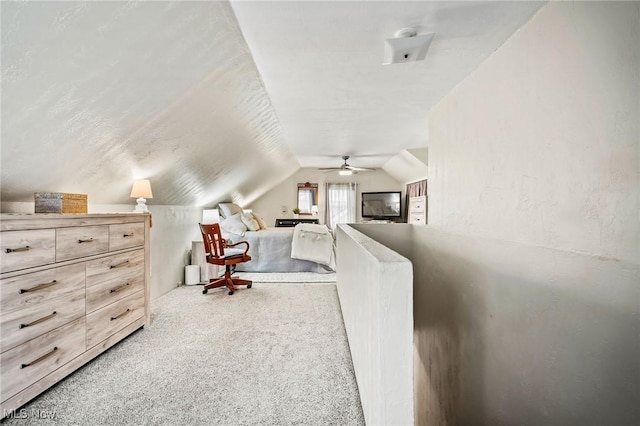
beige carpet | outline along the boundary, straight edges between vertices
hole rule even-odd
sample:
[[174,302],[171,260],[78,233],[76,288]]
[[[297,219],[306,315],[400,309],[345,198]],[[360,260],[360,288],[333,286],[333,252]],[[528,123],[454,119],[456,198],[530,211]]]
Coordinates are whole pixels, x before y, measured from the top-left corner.
[[[335,286],[323,283],[280,284],[255,282],[253,289],[240,288],[232,297],[223,289],[210,290],[207,295],[201,294],[202,286],[182,286],[153,302],[153,325],[137,332],[24,407],[27,419],[6,419],[5,424],[124,425],[290,425],[362,425],[364,421]],[[54,413],[53,418],[39,420],[33,413]]]

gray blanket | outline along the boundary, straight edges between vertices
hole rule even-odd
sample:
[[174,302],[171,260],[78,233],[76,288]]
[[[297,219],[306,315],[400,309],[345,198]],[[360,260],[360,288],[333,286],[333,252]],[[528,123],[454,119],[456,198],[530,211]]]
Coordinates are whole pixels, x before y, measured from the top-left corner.
[[305,272],[328,273],[333,271],[330,268],[311,261],[294,259],[291,258],[291,248],[294,228],[268,228],[268,229],[257,231],[247,231],[244,236],[230,234],[222,235],[227,239],[234,243],[245,239],[250,245],[249,255],[253,258],[250,262],[237,264],[236,271],[253,272]]

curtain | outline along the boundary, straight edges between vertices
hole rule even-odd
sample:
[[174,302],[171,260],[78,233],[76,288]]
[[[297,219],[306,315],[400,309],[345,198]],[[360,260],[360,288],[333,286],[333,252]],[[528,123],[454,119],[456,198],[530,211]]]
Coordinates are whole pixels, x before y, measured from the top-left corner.
[[326,183],[325,188],[326,200],[325,223],[333,232],[338,223],[355,223],[356,219],[356,193],[357,183]]
[[407,184],[406,187],[405,204],[405,208],[403,218],[404,216],[404,222],[407,222],[408,216],[409,198],[414,197],[420,196],[427,195],[427,179]]

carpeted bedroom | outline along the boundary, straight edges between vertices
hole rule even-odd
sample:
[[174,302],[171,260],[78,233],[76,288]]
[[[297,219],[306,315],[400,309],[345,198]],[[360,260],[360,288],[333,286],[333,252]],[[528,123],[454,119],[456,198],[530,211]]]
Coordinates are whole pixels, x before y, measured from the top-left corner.
[[240,288],[232,297],[223,289],[212,289],[204,296],[199,285],[178,287],[153,302],[151,325],[136,332],[3,420],[7,424],[307,424],[361,425],[364,420],[335,284],[335,274],[294,273],[280,274],[238,273],[255,282],[251,289]]

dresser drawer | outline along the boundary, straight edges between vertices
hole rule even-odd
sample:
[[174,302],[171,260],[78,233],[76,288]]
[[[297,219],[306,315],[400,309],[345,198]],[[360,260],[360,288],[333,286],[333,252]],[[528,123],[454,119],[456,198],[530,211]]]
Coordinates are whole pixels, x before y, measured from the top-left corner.
[[87,348],[90,348],[104,340],[122,328],[144,315],[144,291],[140,291],[125,298],[119,300],[92,313],[87,316]]
[[56,230],[56,261],[58,262],[107,252],[109,248],[109,230],[107,225],[91,226],[78,227],[60,228]]
[[131,252],[112,256],[87,262],[87,279],[86,284],[87,312],[91,312],[143,289],[145,276],[144,263],[144,248]]
[[1,272],[7,272],[42,265],[53,263],[55,262],[55,229],[46,229],[42,230],[5,231],[1,233],[0,238],[1,251],[0,254],[0,268]]
[[410,198],[410,212],[421,213],[426,211],[426,197],[417,197],[413,198]]
[[112,251],[140,246],[143,246],[145,241],[145,234],[144,223],[127,223],[123,224],[119,224],[109,225],[109,250]]
[[86,348],[85,341],[86,332],[85,321],[83,317],[29,341],[0,355],[1,374],[1,400],[3,401],[14,395],[84,352]]
[[417,213],[419,214],[412,213],[410,216],[410,218],[409,223],[414,224],[425,224],[426,222],[425,216],[424,213]]
[[31,307],[58,297],[69,296],[76,290],[85,288],[85,267],[83,263],[45,270],[40,272],[30,273],[0,280],[1,307],[3,314],[17,310]]
[[85,288],[79,287],[67,295],[60,297],[43,300],[39,303],[9,312],[3,312],[0,319],[1,345],[1,351],[4,352],[27,341],[50,331],[73,320],[85,315]]

